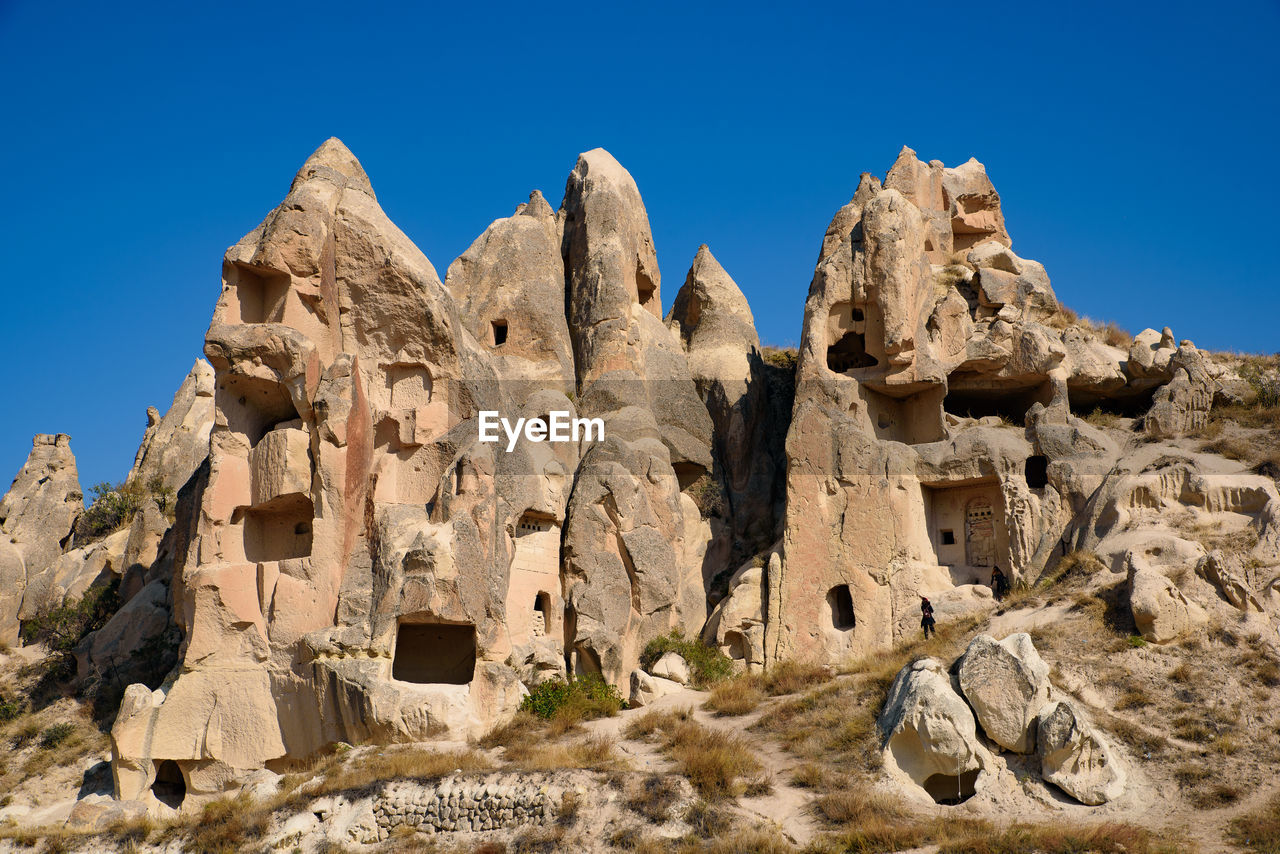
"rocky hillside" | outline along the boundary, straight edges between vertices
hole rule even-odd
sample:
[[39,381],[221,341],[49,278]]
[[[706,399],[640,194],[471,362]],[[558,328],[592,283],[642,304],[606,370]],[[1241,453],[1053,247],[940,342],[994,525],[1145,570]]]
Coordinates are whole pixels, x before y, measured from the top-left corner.
[[[1016,255],[996,190],[976,159],[952,169],[904,149],[883,180],[865,174],[822,238],[797,352],[761,346],[749,303],[707,246],[700,247],[666,317],[648,217],[633,177],[603,149],[579,156],[557,210],[537,190],[449,265],[444,278],[381,210],[367,174],[343,144],[330,139],[305,162],[280,205],[228,251],[204,351],[162,418],[154,408],[128,479],[83,494],[67,435],[40,436],[0,507],[1,737],[9,741],[4,839],[62,850],[406,849],[446,850],[987,851],[1277,850],[1280,810],[1272,780],[1280,752],[1280,587],[1280,376],[1276,359],[1202,352],[1167,328],[1130,334],[1079,317],[1059,301],[1043,264]],[[485,436],[494,417],[544,427]],[[922,638],[922,607],[932,614],[938,634]]]

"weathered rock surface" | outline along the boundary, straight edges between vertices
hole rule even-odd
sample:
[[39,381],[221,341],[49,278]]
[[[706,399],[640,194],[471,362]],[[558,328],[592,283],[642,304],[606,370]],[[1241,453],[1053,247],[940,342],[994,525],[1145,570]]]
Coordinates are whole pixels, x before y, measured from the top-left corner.
[[148,486],[157,481],[175,494],[187,482],[208,455],[210,434],[214,421],[214,371],[207,361],[198,358],[176,392],[171,405],[162,417],[153,406],[147,410],[148,425],[127,479]]
[[76,519],[83,510],[82,494],[69,436],[41,434],[34,437],[32,451],[0,503],[0,581],[5,582],[0,597],[0,642],[15,644],[18,638],[18,615],[29,580],[52,573],[64,549],[72,538]]
[[651,674],[657,677],[668,679],[683,685],[689,684],[690,678],[690,671],[688,663],[678,653],[668,652],[659,658],[650,669]]
[[975,711],[978,722],[988,737],[1001,746],[1017,753],[1032,753],[1035,749],[1037,716],[1050,697],[1049,668],[1038,654],[1027,633],[1017,633],[998,642],[989,635],[976,635],[957,664],[957,674],[961,691]]
[[724,561],[744,559],[776,539],[783,498],[784,442],[790,415],[791,400],[772,376],[780,370],[764,362],[751,310],[740,289],[704,244],[699,250],[666,318],[666,325],[678,335],[686,350],[690,373],[712,419],[714,430],[712,477],[721,485],[727,505],[718,515],[730,521]]
[[991,757],[978,739],[973,713],[963,699],[955,692],[945,669],[935,660],[926,658],[915,662],[899,672],[892,685],[877,723],[883,744],[886,768],[904,775],[938,800],[961,800],[973,794],[981,772],[988,767]]
[[[1258,565],[1280,563],[1280,494],[1263,475],[1198,472],[1194,459],[1163,460],[1076,415],[1096,408],[1143,420],[1149,437],[1175,437],[1202,426],[1223,385],[1209,358],[1168,331],[1147,330],[1123,347],[1062,311],[1044,266],[1015,253],[994,185],[976,159],[951,169],[904,148],[882,182],[866,174],[826,231],[805,306],[801,345],[794,364],[761,346],[746,298],[706,246],[700,248],[665,320],[653,234],[634,178],[600,148],[577,158],[558,212],[536,191],[511,216],[495,221],[449,268],[445,279],[381,210],[366,172],[342,143],[329,139],[306,161],[280,205],[227,253],[203,362],[196,362],[163,419],[153,410],[129,480],[159,490],[128,528],[92,544],[69,538],[81,501],[66,437],[44,437],[0,507],[0,635],[16,637],[19,621],[116,578],[125,607],[77,649],[82,679],[132,679],[113,733],[116,794],[156,806],[156,777],[201,802],[334,744],[472,738],[512,715],[528,687],[574,674],[598,674],[645,704],[689,679],[674,659],[638,670],[646,643],[673,630],[705,637],[753,672],[788,658],[832,662],[877,651],[919,630],[919,596],[931,596],[941,623],[993,609],[992,570],[1030,584],[1070,547],[1095,551],[1117,572],[1131,568],[1134,616],[1154,640],[1193,629],[1199,609],[1165,578],[1168,560],[1194,566],[1205,550],[1165,530],[1156,549],[1151,518],[1167,511],[1235,514],[1258,531]],[[943,802],[967,797],[990,762],[976,725],[1006,750],[1031,752],[1049,691],[1044,665],[1024,636],[976,639],[958,668],[958,690],[936,662],[918,662],[898,676],[881,722],[888,767]],[[527,419],[562,412],[604,424],[603,438],[565,442],[480,440],[480,412]],[[1199,573],[1236,607],[1258,610],[1280,593],[1218,561]],[[358,821],[374,838],[425,802],[379,813],[372,800]],[[1094,741],[1060,733],[1051,773],[1063,775]],[[165,648],[181,663],[170,675],[137,668],[134,652]]]
[[630,676],[629,703],[632,707],[641,707],[652,704],[657,699],[683,689],[683,683],[647,673],[641,669],[635,669]]
[[1037,752],[1040,757],[1042,777],[1086,805],[1099,805],[1115,799],[1123,792],[1127,781],[1127,773],[1112,749],[1096,730],[1086,724],[1073,706],[1065,702],[1056,702],[1045,709],[1040,718]]
[[1204,622],[1203,611],[1186,597],[1170,579],[1150,567],[1142,557],[1132,553],[1129,557],[1129,570],[1130,606],[1136,626],[1145,639],[1153,643],[1167,643],[1185,635]]

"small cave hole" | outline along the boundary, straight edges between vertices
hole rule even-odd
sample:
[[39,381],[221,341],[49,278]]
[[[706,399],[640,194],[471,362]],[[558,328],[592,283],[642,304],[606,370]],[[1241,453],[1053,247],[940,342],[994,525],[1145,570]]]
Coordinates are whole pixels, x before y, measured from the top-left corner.
[[949,529],[943,529],[940,533],[941,544],[945,546],[955,545],[956,543],[954,531]]
[[850,370],[875,366],[879,363],[876,358],[865,351],[865,334],[851,331],[845,333],[837,342],[829,347],[827,353],[827,361],[829,369],[838,373],[843,373]]
[[637,294],[640,305],[648,307],[654,297],[656,290],[656,285],[647,276],[640,274],[637,278]]
[[725,632],[724,640],[724,644],[727,648],[727,653],[730,659],[737,661],[745,660],[746,656],[746,643],[745,638],[740,632],[734,631]]
[[830,590],[826,597],[830,607],[833,625],[838,630],[846,631],[854,628],[856,624],[856,619],[854,611],[851,593],[848,585],[838,585]]
[[970,799],[975,793],[976,782],[980,772],[979,768],[964,772],[960,775],[936,774],[930,776],[923,782],[923,787],[936,803],[943,805],[956,805]]
[[304,496],[293,495],[281,497],[265,504],[247,509],[243,515],[245,559],[255,563],[309,557],[312,549],[312,521],[314,514],[312,501]]
[[532,624],[532,636],[537,637],[543,637],[550,625],[551,601],[550,593],[544,592],[539,592],[535,600]]
[[1032,455],[1025,460],[1024,472],[1028,487],[1032,489],[1044,489],[1048,484],[1048,458],[1043,455]]
[[187,789],[185,779],[177,763],[170,758],[161,762],[157,769],[155,779],[151,787],[152,794],[162,803],[174,809],[180,808],[185,798]]
[[469,684],[473,678],[477,654],[476,634],[474,625],[431,623],[402,623],[398,630],[392,667],[392,678],[399,681],[423,684]]
[[508,321],[499,319],[491,322],[492,342],[493,346],[501,346],[506,343],[508,336]]

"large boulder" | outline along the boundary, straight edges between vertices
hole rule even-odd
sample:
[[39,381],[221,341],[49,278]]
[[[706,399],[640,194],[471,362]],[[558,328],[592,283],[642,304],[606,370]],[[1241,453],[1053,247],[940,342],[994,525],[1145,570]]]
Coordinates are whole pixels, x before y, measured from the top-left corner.
[[683,685],[676,681],[646,673],[641,669],[635,669],[630,676],[629,706],[637,708],[650,705],[659,698],[683,690]]
[[962,692],[973,708],[985,734],[1000,746],[1017,753],[1031,753],[1035,750],[1037,714],[1050,699],[1049,667],[1040,657],[1027,633],[1016,633],[999,642],[989,635],[976,635],[957,664],[957,674]]
[[935,659],[925,658],[912,663],[900,671],[893,682],[877,724],[883,745],[886,768],[922,787],[938,802],[960,801],[974,794],[980,774],[989,767],[991,756],[978,739],[973,712],[953,688],[946,670]]
[[1040,718],[1037,752],[1041,762],[1042,777],[1086,805],[1100,805],[1118,797],[1126,786],[1127,774],[1110,745],[1082,719],[1076,709],[1066,702],[1057,702],[1045,709]]
[[1203,610],[1188,599],[1169,578],[1154,569],[1139,555],[1131,553],[1128,557],[1129,569],[1130,608],[1138,630],[1147,641],[1154,643],[1167,643],[1185,635],[1205,620]]

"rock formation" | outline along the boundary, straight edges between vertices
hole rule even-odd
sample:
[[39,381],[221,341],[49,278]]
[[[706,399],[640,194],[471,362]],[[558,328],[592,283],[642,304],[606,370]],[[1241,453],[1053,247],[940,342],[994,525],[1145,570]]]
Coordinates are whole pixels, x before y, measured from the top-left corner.
[[[1258,535],[1248,564],[1203,563],[1195,581],[1249,615],[1280,605],[1280,591],[1255,568],[1280,567],[1280,503],[1273,480],[1130,443],[1080,417],[1096,410],[1137,419],[1150,440],[1198,430],[1223,387],[1213,361],[1168,330],[1145,330],[1123,349],[1062,310],[1043,265],[1015,254],[997,191],[976,159],[951,169],[904,149],[882,181],[866,174],[825,232],[809,292],[795,371],[762,349],[747,300],[707,246],[701,246],[664,319],[659,268],[648,216],[633,177],[603,149],[579,155],[557,210],[538,191],[483,232],[442,278],[382,210],[364,168],[338,140],[328,140],[304,163],[280,205],[227,252],[204,351],[162,419],[153,409],[128,482],[158,490],[126,527],[91,543],[70,536],[82,502],[66,437],[42,437],[0,508],[0,636],[95,584],[118,580],[123,608],[76,650],[82,681],[129,680],[113,732],[116,795],[157,805],[179,790],[198,804],[267,770],[288,771],[336,744],[471,738],[511,716],[529,687],[573,675],[598,674],[643,704],[680,687],[675,661],[647,673],[637,668],[646,643],[671,631],[702,637],[754,672],[791,658],[829,663],[878,651],[919,630],[919,595],[928,595],[942,621],[992,609],[991,570],[1031,584],[1071,550],[1094,550],[1114,573],[1132,571],[1130,606],[1143,632],[1162,640],[1191,630],[1196,616],[1171,578],[1173,563],[1197,566],[1207,550],[1164,524],[1173,512],[1194,520],[1225,515]],[[1041,755],[1047,777],[1086,803],[1121,786],[1088,757],[1107,748],[1060,705],[1046,743],[1047,670],[1025,635],[975,638],[952,680],[937,662],[920,661],[898,676],[882,721],[889,767],[944,801],[971,795],[996,749]],[[564,441],[485,441],[482,425],[491,412],[509,419],[594,418],[603,434]],[[161,649],[178,663],[166,677],[137,668],[137,649]]]
[[75,521],[83,509],[82,496],[74,457],[70,448],[70,437],[64,434],[52,435],[41,434],[35,437],[30,455],[0,503],[0,581],[3,591],[0,595],[0,641],[9,644],[17,643],[19,628],[18,618],[29,586],[43,590],[52,585],[50,578],[63,550],[72,538]]
[[998,642],[988,635],[977,635],[957,663],[956,671],[961,690],[975,711],[979,723],[987,736],[1005,749],[1018,753],[1031,753],[1035,750],[1037,716],[1050,697],[1049,668],[1040,657],[1027,634],[1017,633]]
[[991,767],[991,756],[979,741],[972,711],[953,689],[946,670],[936,660],[924,658],[901,670],[889,690],[878,724],[884,747],[885,764],[890,773],[902,776],[921,787],[938,802],[960,802],[974,795],[983,772]]
[[1038,750],[1043,778],[1086,805],[1100,805],[1116,798],[1125,787],[1127,775],[1108,743],[1091,727],[1084,723],[1073,705],[1058,701],[1043,711],[1040,722]]

